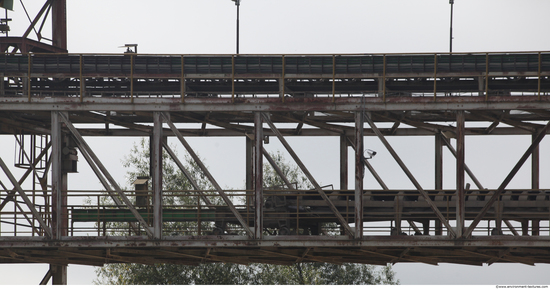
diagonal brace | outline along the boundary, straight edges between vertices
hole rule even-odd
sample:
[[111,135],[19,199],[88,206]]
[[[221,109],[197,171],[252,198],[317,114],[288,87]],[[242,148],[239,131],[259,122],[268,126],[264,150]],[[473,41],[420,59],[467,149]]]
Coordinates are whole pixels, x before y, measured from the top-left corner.
[[203,200],[207,206],[211,209],[216,209],[204,193],[202,192],[200,187],[191,174],[185,167],[177,157],[173,150],[171,149],[167,143],[163,141],[163,146],[168,153],[189,181],[195,190],[197,190]]
[[95,154],[88,145],[78,131],[73,125],[66,117],[64,114],[59,114],[61,119],[66,125],[74,137],[78,146],[81,151],[85,152],[91,159],[86,158],[90,164],[95,163],[111,184],[114,187],[123,203],[127,206],[137,220],[143,227],[149,236],[153,236],[153,232],[147,223],[129,200],[113,178],[108,171],[99,160]]
[[369,116],[365,112],[365,119],[369,124],[374,133],[378,136],[381,141],[388,150],[413,184],[429,205],[437,216],[440,221],[442,222],[452,235],[456,237],[456,233],[432,200],[428,197],[430,196],[426,193],[421,186],[411,173],[395,151],[391,146],[384,136],[376,126]]
[[271,120],[262,112],[262,116],[271,129],[277,136],[280,141],[290,154],[312,184],[337,218],[342,226],[345,230],[350,236],[354,237],[355,235],[354,231],[352,231],[349,225],[335,206],[325,193],[305,166],[301,161],[297,155],[293,150],[280,132],[275,126]]
[[517,163],[493,195],[485,205],[468,228],[464,234],[464,236],[469,236],[494,203],[499,197],[516,174],[533,152],[538,146],[547,133],[550,127],[550,120],[543,129],[539,132],[537,136],[532,142],[530,146]]
[[[51,146],[52,145],[51,141],[47,143],[47,144],[39,155],[40,156],[37,156],[32,165],[33,167],[37,165],[40,160],[45,156],[48,150]],[[6,204],[10,201],[15,193],[15,187],[13,190],[8,192],[7,196],[2,202],[0,205],[0,212],[4,208]],[[19,185],[23,184],[23,183],[33,170],[32,168],[28,168],[27,170],[20,179],[18,183]]]
[[53,235],[52,234],[51,228],[47,226],[47,225],[34,206],[32,202],[23,190],[15,178],[11,173],[9,169],[0,157],[0,166],[10,181],[14,186],[17,191],[21,196],[28,207],[31,211],[33,215],[42,227],[50,239]]
[[181,133],[175,126],[169,117],[168,117],[162,113],[165,121],[169,126],[172,131],[180,141],[187,151],[209,180],[218,192],[229,208],[234,215],[250,237],[254,237],[254,234],[249,227],[246,221],[242,217],[233,204],[229,198],[225,193],[221,187],[216,181],[205,166],[200,159],[193,150],[189,144],[183,137]]
[[[389,189],[385,183],[379,175],[374,168],[368,161],[366,158],[363,158],[364,165],[365,165],[379,184],[383,189],[384,190],[389,190]],[[356,149],[356,147],[354,142],[349,139],[351,138],[347,137],[346,138],[348,142],[355,151]]]
[[262,153],[264,156],[268,161],[273,168],[281,178],[289,189],[293,189],[293,187],[291,183],[288,179],[284,174],[280,168],[269,154],[266,149],[262,147]]
[[[464,163],[464,168],[467,173],[472,180],[480,190],[483,190],[484,188],[479,181],[475,176],[468,166],[465,164]],[[455,148],[452,145],[449,140],[445,135],[441,134],[443,140],[445,144],[449,150],[453,155],[456,159],[457,155],[457,152]]]

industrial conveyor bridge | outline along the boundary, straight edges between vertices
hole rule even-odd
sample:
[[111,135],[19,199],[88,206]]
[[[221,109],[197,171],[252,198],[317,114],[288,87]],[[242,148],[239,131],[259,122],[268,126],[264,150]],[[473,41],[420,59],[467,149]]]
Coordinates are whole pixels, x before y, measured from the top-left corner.
[[[15,136],[17,150],[15,165],[1,159],[0,218],[0,263],[100,264],[121,262],[198,264],[204,262],[217,262],[291,264],[297,262],[317,262],[382,264],[404,262],[475,264],[505,262],[530,264],[550,262],[550,191],[539,188],[539,144],[550,126],[550,52],[527,52],[521,53],[389,54],[369,55],[144,55],[131,53],[115,55],[85,54],[0,54],[0,134]],[[483,174],[476,176],[465,162],[465,136],[532,135],[532,143],[498,188],[483,187]],[[88,143],[91,136],[113,137],[135,136],[151,138],[151,175],[136,180],[133,190],[123,190]],[[188,138],[209,136],[246,138],[246,187],[240,190],[224,190],[188,142]],[[326,164],[339,167],[340,183],[323,188],[286,139],[306,138],[313,148],[317,145],[314,135],[338,138],[340,164]],[[387,139],[422,135],[435,139],[434,161],[435,185],[424,188]],[[263,145],[268,138],[284,147],[311,184],[308,189],[298,189],[288,181],[278,188],[265,188],[262,180],[264,161],[279,169]],[[378,138],[412,183],[407,190],[392,189],[392,180],[382,180],[365,154],[364,137]],[[162,188],[163,152],[168,154],[194,185],[191,191],[169,191]],[[201,187],[166,143],[169,137],[181,143],[212,186]],[[101,191],[81,191],[71,188],[69,175],[88,165],[105,188]],[[456,158],[456,188],[443,189],[443,150],[446,146]],[[508,189],[508,184],[529,158],[531,162],[531,184],[521,189]],[[363,185],[363,174],[372,174],[378,183]],[[348,171],[348,152],[354,156],[354,169]],[[15,146],[3,136],[2,150]],[[350,174],[356,175],[353,184],[347,184]],[[468,174],[473,184],[467,186],[464,175]],[[25,173],[17,179],[15,169]]]

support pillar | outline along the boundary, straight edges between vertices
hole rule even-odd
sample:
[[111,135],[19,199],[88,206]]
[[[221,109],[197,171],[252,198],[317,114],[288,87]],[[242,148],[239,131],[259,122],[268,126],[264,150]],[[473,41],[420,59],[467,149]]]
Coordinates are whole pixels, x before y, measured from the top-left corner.
[[254,142],[255,140],[254,163],[254,199],[255,201],[254,206],[255,210],[254,227],[254,235],[255,239],[262,239],[263,227],[263,158],[263,131],[262,116],[260,112],[256,112],[254,119],[255,131],[255,135]]
[[162,216],[162,168],[163,164],[162,157],[162,126],[163,122],[161,113],[156,111],[153,115],[154,121],[153,138],[151,156],[152,154],[152,160],[151,164],[153,187],[153,237],[158,239],[162,238],[162,227],[163,223]]
[[435,134],[435,190],[442,190],[443,186],[443,139],[441,138],[445,137],[440,133]]
[[456,181],[457,190],[456,207],[456,236],[458,237],[462,236],[463,231],[465,223],[465,136],[464,132],[465,128],[465,111],[457,111],[457,134],[457,144]]
[[340,190],[347,190],[348,188],[348,143],[347,138],[345,135],[341,135],[340,138]]
[[67,272],[68,266],[64,265],[58,266],[60,265],[54,265],[50,264],[50,269],[52,272],[52,285],[67,285]]
[[[533,151],[531,157],[531,162],[532,160],[531,167],[532,172],[531,175],[532,189],[539,189],[540,177],[540,170],[539,166],[540,162],[540,147],[536,146]],[[532,219],[532,236],[538,236],[540,232],[539,233],[540,227],[540,219]],[[535,142],[536,136],[537,138],[537,133],[532,133],[532,142]]]
[[[532,186],[531,184],[532,189],[539,189],[540,173],[539,165],[540,163],[540,151],[539,146],[538,146],[534,148],[534,149],[531,156],[531,162],[532,160],[531,167],[532,169],[531,178]],[[535,134],[532,134],[532,142],[534,142],[537,136],[537,133],[533,133]]]
[[[443,190],[443,136],[440,132],[435,135],[435,190]],[[434,225],[435,235],[442,235],[442,223],[436,219]],[[426,228],[424,228],[424,232],[426,235]]]
[[[68,234],[67,206],[67,199],[66,195],[67,189],[67,173],[63,171],[62,151],[64,146],[63,143],[63,136],[61,128],[61,123],[60,114],[64,114],[65,118],[69,116],[66,112],[62,112],[52,111],[51,116],[52,157],[52,218],[51,222],[52,230],[52,239],[57,240]],[[50,269],[52,273],[52,285],[67,285],[67,265],[56,265],[50,264]]]
[[361,239],[363,235],[363,190],[364,168],[365,170],[364,161],[364,146],[363,142],[364,136],[364,112],[355,112],[355,148],[356,146],[355,155],[355,221],[355,239]]
[[[246,192],[246,202],[247,208],[253,207],[252,195],[254,190],[254,168],[255,158],[254,141],[253,136],[246,136],[246,147],[245,158],[246,174],[245,178]],[[247,219],[248,221],[248,216]]]
[[53,0],[52,3],[52,45],[67,50],[67,30],[66,7],[66,0]]

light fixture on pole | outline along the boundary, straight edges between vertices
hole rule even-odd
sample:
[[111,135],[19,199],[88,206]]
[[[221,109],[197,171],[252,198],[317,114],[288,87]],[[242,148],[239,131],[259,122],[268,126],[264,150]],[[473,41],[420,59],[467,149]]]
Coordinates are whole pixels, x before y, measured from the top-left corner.
[[236,28],[236,54],[239,54],[239,12],[240,4],[241,0],[231,0],[236,3],[235,4],[237,8]]
[[449,0],[449,4],[451,5],[450,24],[450,53],[452,53],[453,37],[453,12],[454,0]]

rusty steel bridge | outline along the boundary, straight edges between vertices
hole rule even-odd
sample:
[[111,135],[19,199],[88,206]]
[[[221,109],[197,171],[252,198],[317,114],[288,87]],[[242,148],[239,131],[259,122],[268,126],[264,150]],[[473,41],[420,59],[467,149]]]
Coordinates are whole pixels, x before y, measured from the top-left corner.
[[[0,261],[6,263],[44,262],[56,264],[100,264],[116,262],[197,264],[201,262],[220,262],[288,264],[313,261],[338,263],[351,262],[378,264],[405,262],[478,264],[498,262],[550,263],[549,233],[550,193],[538,187],[538,145],[549,129],[550,52],[509,53],[361,55],[143,55],[1,54],[0,69],[4,80],[0,88],[0,133],[14,136],[19,149],[16,165],[27,172],[17,180],[5,160],[0,163],[5,176],[1,192],[1,212]],[[466,135],[532,135],[532,144],[499,188],[485,188],[463,161]],[[151,175],[136,181],[136,189],[124,192],[85,140],[89,136],[142,136],[151,138]],[[238,191],[223,190],[185,139],[206,136],[246,138],[246,189]],[[330,136],[340,139],[341,181],[337,189],[322,188],[287,141],[287,137]],[[435,186],[424,189],[386,139],[395,136],[432,136],[435,141]],[[201,188],[191,176],[193,191],[164,191],[162,187],[162,153],[164,149],[183,170],[184,166],[167,144],[167,137],[180,141],[215,189]],[[310,190],[298,190],[289,181],[281,188],[263,188],[263,162],[275,164],[263,146],[267,136],[278,139],[310,181]],[[377,136],[411,180],[410,190],[391,190],[369,163],[363,143],[364,136]],[[105,188],[102,192],[81,192],[66,185],[69,174],[77,171],[77,166],[89,165]],[[443,191],[442,149],[447,146],[456,158],[457,188]],[[510,191],[506,186],[530,155],[532,160],[532,187]],[[365,170],[377,179],[382,190],[362,189]],[[162,198],[193,198],[192,204],[163,205]],[[355,170],[348,173],[348,146],[355,152]],[[86,196],[98,201],[77,205],[74,200]],[[467,187],[464,174],[469,173],[476,187]],[[99,201],[101,195],[113,198],[109,204]],[[348,185],[348,174],[355,174],[355,184]],[[456,147],[452,146],[450,138],[456,139]],[[196,128],[182,128],[193,123]]]
[[[503,262],[529,264],[550,263],[550,189],[540,188],[540,143],[547,134],[550,123],[550,52],[315,55],[146,55],[134,53],[114,54],[69,54],[66,49],[65,3],[61,0],[49,0],[33,22],[34,27],[51,7],[54,28],[51,46],[28,38],[31,27],[23,37],[0,37],[0,135],[13,136],[15,141],[3,142],[2,149],[17,147],[14,163],[0,158],[0,263],[46,263],[52,266],[44,280],[53,276],[55,284],[66,284],[66,264],[103,265],[109,263],[170,263],[195,265],[206,262],[292,264],[298,262],[314,262],[384,264],[401,262],[478,264]],[[465,163],[465,137],[473,135],[494,136],[531,136],[531,142],[499,187],[487,188]],[[105,146],[116,146],[117,137],[145,137],[150,139],[150,174],[136,179],[132,190],[124,190],[87,141],[93,136],[108,137]],[[207,137],[244,138],[246,185],[242,190],[224,190],[187,139]],[[288,141],[289,137],[306,139],[316,146],[314,136],[334,137],[339,141],[339,184],[323,188]],[[424,188],[387,139],[430,136],[434,141],[433,186]],[[373,152],[365,149],[364,137],[378,138],[411,182],[409,189],[391,190],[391,180],[383,180],[368,159]],[[299,189],[286,178],[263,145],[270,139],[278,141],[310,182],[309,189]],[[192,185],[193,190],[173,191],[162,188],[164,154],[168,155]],[[83,166],[89,167],[104,188],[98,191],[74,189],[67,180]],[[190,173],[168,143],[168,138],[180,143],[210,185],[206,187]],[[444,147],[456,158],[456,187],[443,189],[443,161]],[[529,159],[532,184],[522,189],[508,189],[508,185]],[[265,162],[285,180],[281,187],[265,187],[262,179]],[[381,189],[365,189],[364,174],[372,175]],[[466,174],[474,184],[466,184]],[[348,164],[349,153],[355,163]],[[347,184],[353,174],[355,182]]]

